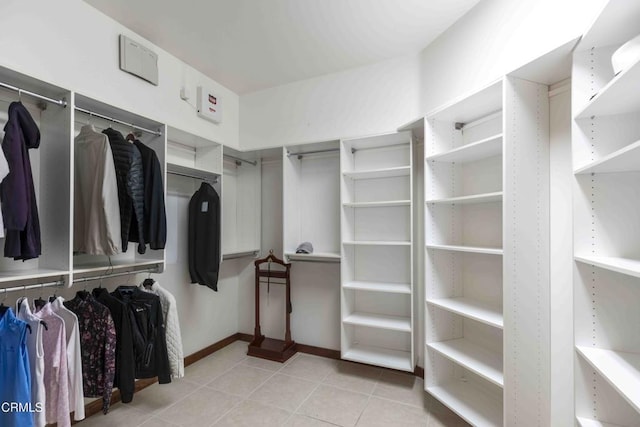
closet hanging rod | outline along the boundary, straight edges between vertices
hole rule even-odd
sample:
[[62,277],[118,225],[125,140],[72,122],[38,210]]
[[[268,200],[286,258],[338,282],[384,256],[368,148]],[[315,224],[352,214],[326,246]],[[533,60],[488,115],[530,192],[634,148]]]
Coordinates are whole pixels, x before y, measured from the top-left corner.
[[300,159],[305,155],[316,154],[332,152],[338,152],[341,150],[338,148],[335,148],[331,149],[327,149],[310,151],[293,153],[291,152],[287,152],[287,157],[293,156],[297,156],[299,160]]
[[474,127],[491,120],[500,117],[502,114],[502,110],[499,110],[479,118],[473,121],[467,123],[459,122],[455,122],[455,130],[466,130],[470,128]]
[[157,136],[162,136],[162,132],[152,130],[117,119],[104,115],[79,107],[75,107],[75,110],[89,115],[90,116],[94,116],[112,122],[121,124],[125,126],[145,132]]
[[95,276],[86,277],[75,279],[74,278],[73,283],[77,283],[90,281],[103,279],[107,279],[116,277],[125,276],[141,273],[157,273],[159,269],[158,267],[152,267],[154,268],[149,268],[116,273],[106,274]]
[[67,101],[63,99],[59,100],[55,99],[42,95],[26,90],[1,82],[0,83],[0,87],[2,87],[13,91],[18,92],[18,95],[23,94],[45,101],[61,106],[66,108],[67,104]]
[[242,162],[250,164],[253,166],[255,166],[257,165],[257,161],[252,161],[246,160],[241,158],[226,154],[223,155],[223,156],[234,160],[237,162]]
[[355,148],[351,148],[351,153],[353,154],[357,152],[357,151],[368,150],[387,149],[410,145],[410,142],[404,142],[404,143],[388,145],[369,147]]
[[65,282],[63,280],[59,281],[34,284],[22,286],[17,286],[8,288],[4,288],[0,289],[0,294],[17,291],[24,291],[34,289],[63,286]]
[[166,173],[173,175],[179,176],[196,179],[199,180],[209,182],[214,184],[218,182],[218,178],[217,177],[212,179],[206,177],[200,176],[194,174],[190,174],[179,172],[173,171],[169,171]]

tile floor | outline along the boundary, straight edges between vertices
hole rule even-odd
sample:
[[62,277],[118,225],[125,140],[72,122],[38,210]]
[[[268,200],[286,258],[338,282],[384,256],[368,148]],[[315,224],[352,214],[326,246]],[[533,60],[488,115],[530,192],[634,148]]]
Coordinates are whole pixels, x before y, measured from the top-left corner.
[[153,385],[135,395],[132,403],[113,405],[108,415],[97,414],[80,423],[79,427],[106,426],[110,427],[239,426],[271,426],[304,427],[341,426],[346,427],[363,426],[372,427],[417,426],[432,427],[469,425],[424,392],[422,378],[373,367],[299,353],[284,364],[246,356],[247,343],[238,341],[186,368],[186,376],[167,385]]

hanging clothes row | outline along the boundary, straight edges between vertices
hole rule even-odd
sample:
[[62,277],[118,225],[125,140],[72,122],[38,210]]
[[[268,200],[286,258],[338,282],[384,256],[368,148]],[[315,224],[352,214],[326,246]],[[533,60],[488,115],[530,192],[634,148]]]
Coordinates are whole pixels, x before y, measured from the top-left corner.
[[164,249],[166,241],[166,217],[162,171],[156,152],[129,134],[126,140],[121,133],[109,127],[99,134],[92,125],[84,125],[75,140],[74,252],[96,255],[112,255],[127,251],[129,242],[138,242],[137,252],[141,254],[145,253],[147,243],[151,249]]

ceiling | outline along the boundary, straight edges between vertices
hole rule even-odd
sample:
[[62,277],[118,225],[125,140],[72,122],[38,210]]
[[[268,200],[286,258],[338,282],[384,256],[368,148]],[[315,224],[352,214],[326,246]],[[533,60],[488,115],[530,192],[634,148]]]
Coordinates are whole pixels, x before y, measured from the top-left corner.
[[427,45],[481,0],[192,0],[188,1],[154,0],[84,0],[124,25],[235,92],[241,94],[369,64],[417,52]]

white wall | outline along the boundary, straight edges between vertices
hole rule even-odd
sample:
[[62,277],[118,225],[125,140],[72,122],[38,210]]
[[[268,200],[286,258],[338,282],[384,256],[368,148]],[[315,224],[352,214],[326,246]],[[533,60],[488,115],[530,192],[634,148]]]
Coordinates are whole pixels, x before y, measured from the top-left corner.
[[[0,4],[0,64],[9,68],[150,118],[230,146],[238,147],[239,117],[239,99],[237,95],[126,28],[80,0],[3,0]],[[119,48],[118,35],[122,33],[142,43],[159,54],[159,86],[154,86],[118,69]],[[198,118],[194,107],[179,98],[180,88],[184,84],[192,91],[193,99],[189,101],[195,106],[196,85],[204,84],[218,91],[223,104],[223,120],[219,126]]]

